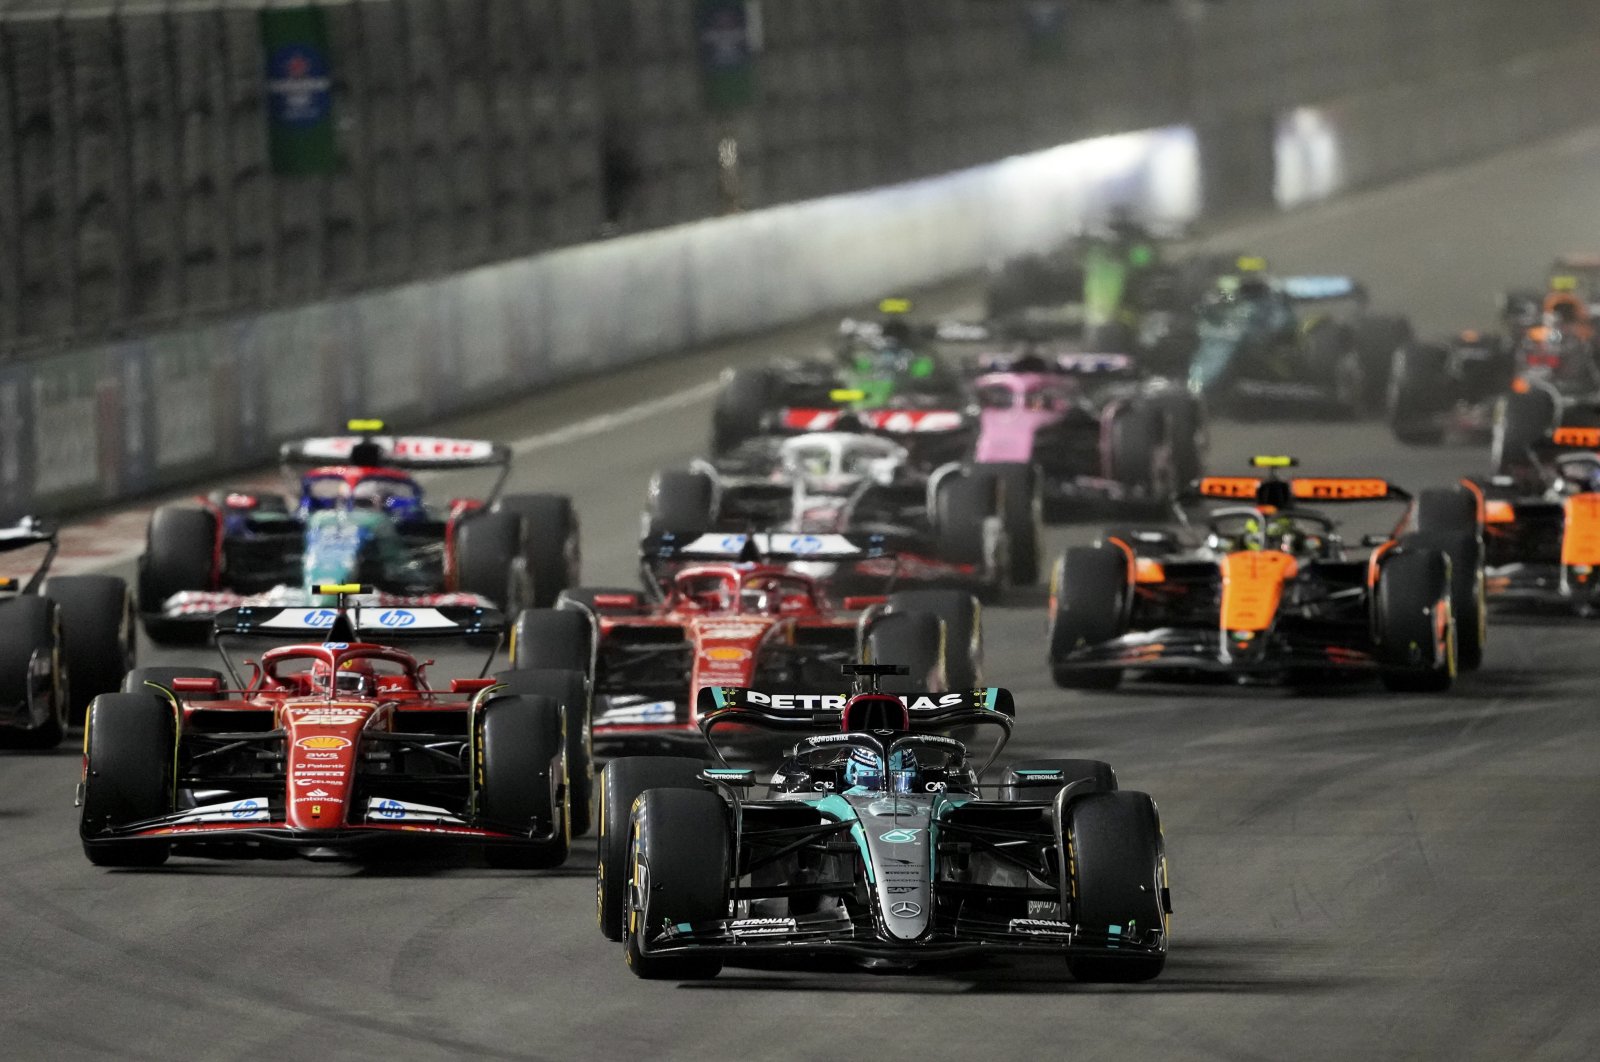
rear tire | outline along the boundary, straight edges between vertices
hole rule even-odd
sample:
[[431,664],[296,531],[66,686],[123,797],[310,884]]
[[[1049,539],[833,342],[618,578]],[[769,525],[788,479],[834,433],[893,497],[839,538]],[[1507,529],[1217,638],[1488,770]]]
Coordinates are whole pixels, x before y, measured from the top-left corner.
[[774,381],[771,373],[763,368],[731,371],[716,399],[712,417],[711,449],[714,455],[721,455],[735,448],[741,443],[762,433],[764,414],[773,403]]
[[581,581],[581,545],[579,520],[569,497],[557,494],[518,494],[503,497],[493,504],[491,512],[511,512],[521,516],[524,523],[524,560],[532,585],[532,604],[537,607],[549,607],[560,593]]
[[154,867],[167,861],[171,845],[161,841],[96,839],[104,831],[158,818],[174,811],[173,774],[177,736],[175,707],[150,692],[102,694],[91,703],[86,720],[84,792],[79,831],[85,855],[95,865],[113,867]]
[[495,696],[484,707],[478,722],[479,786],[477,792],[477,819],[493,826],[542,834],[554,831],[552,840],[519,845],[506,842],[485,846],[485,860],[493,867],[519,869],[556,868],[567,861],[570,845],[570,822],[565,799],[569,789],[565,775],[565,744],[561,705],[546,696]]
[[1053,679],[1060,688],[1088,690],[1113,690],[1119,685],[1123,674],[1120,668],[1081,669],[1063,666],[1066,657],[1074,651],[1107,642],[1126,633],[1125,605],[1128,588],[1127,559],[1119,547],[1077,547],[1069,549],[1058,563],[1052,575],[1048,645]]
[[[1165,859],[1158,814],[1154,803],[1147,794],[1129,791],[1096,793],[1070,803],[1066,833],[1071,843],[1075,924],[1091,932],[1132,936],[1145,931],[1141,926],[1165,932]],[[1166,954],[1123,957],[1109,954],[1069,955],[1066,965],[1074,977],[1079,981],[1124,983],[1150,980],[1162,972]]]
[[899,592],[889,595],[887,610],[888,614],[925,613],[936,617],[944,623],[944,656],[947,688],[958,690],[978,689],[983,681],[983,651],[982,606],[972,594],[958,590],[916,590]]
[[530,609],[518,614],[513,627],[509,649],[511,668],[518,670],[569,670],[578,671],[593,679],[592,627],[587,613],[576,609]]
[[1444,440],[1444,428],[1435,418],[1445,409],[1456,388],[1446,369],[1448,351],[1436,344],[1408,344],[1395,353],[1388,378],[1385,402],[1386,414],[1395,438],[1403,444],[1417,446],[1437,445]]
[[[0,603],[0,699],[10,704],[21,704],[31,698],[49,701],[45,718],[33,727],[0,727],[0,749],[39,750],[55,748],[61,743],[68,720],[68,699],[70,695],[61,659],[62,634],[58,608],[47,597],[24,595]],[[46,674],[36,674],[34,662],[36,656],[47,663]]]
[[454,561],[457,591],[483,596],[506,614],[511,616],[532,603],[534,592],[526,558],[527,535],[522,516],[514,512],[479,512],[466,517],[460,522],[455,534]]
[[671,533],[683,536],[697,536],[709,530],[714,522],[713,504],[714,486],[710,478],[699,472],[670,470],[657,472],[650,482],[647,500],[648,533],[652,535]]
[[69,681],[71,721],[80,720],[96,695],[117,691],[126,672],[135,665],[136,641],[133,598],[125,581],[111,575],[56,576],[47,580],[41,592],[58,606],[62,628],[64,664]]
[[184,644],[205,639],[210,634],[208,625],[161,620],[159,614],[166,601],[177,592],[215,590],[218,576],[216,556],[218,525],[215,515],[208,510],[177,505],[159,507],[152,516],[148,527],[146,552],[139,560],[137,597],[146,633],[153,641],[166,644]]
[[703,764],[692,757],[656,757],[621,757],[606,764],[599,777],[596,815],[599,826],[596,883],[598,924],[605,939],[622,941],[627,884],[627,852],[630,816],[634,802],[644,791],[674,788],[703,791],[699,777]]
[[1417,534],[1406,536],[1403,542],[1442,550],[1451,560],[1452,609],[1457,639],[1457,666],[1462,671],[1476,671],[1482,664],[1487,635],[1487,606],[1484,568],[1485,552],[1477,494],[1465,488],[1423,490],[1418,496],[1416,515]]
[[1557,426],[1557,410],[1553,397],[1543,389],[1533,388],[1526,392],[1513,392],[1504,396],[1496,412],[1491,445],[1492,470],[1495,474],[1521,476],[1531,469],[1531,448],[1546,437]]
[[1000,516],[1007,535],[1008,581],[1015,586],[1030,586],[1037,583],[1041,564],[1040,553],[1043,534],[1042,506],[1037,478],[1032,467],[1022,463],[989,463],[976,466],[978,472],[990,476],[998,483],[1000,492]]
[[1003,545],[992,545],[989,540],[988,519],[996,514],[996,483],[990,476],[979,474],[954,474],[941,481],[937,492],[935,528],[939,557],[947,563],[973,565],[979,569],[981,581],[978,591],[985,600],[992,601],[999,597],[1007,580],[1007,551]]
[[942,692],[950,688],[946,660],[946,632],[944,623],[935,615],[925,612],[901,612],[884,616],[873,623],[867,632],[864,655],[866,663],[906,665],[911,673],[904,676],[881,676],[879,689],[893,693]]
[[592,747],[592,700],[586,672],[580,670],[529,669],[509,671],[496,676],[497,681],[504,684],[508,694],[546,697],[556,702],[562,710],[567,761],[568,803],[572,836],[585,836],[592,827],[592,804],[594,789],[594,771]]
[[1112,420],[1110,444],[1111,478],[1141,497],[1151,500],[1165,500],[1173,494],[1172,471],[1169,461],[1163,451],[1166,438],[1166,419],[1160,409],[1141,403],[1127,406],[1116,414]]
[[1454,623],[1445,632],[1443,648],[1439,643],[1437,628],[1439,607],[1448,607],[1452,594],[1449,556],[1433,548],[1402,549],[1383,560],[1376,588],[1379,656],[1383,667],[1379,674],[1384,687],[1395,692],[1417,693],[1446,691],[1452,685],[1456,671]]
[[725,804],[719,796],[704,790],[665,788],[644,791],[632,809],[627,863],[630,883],[623,932],[625,953],[629,968],[639,978],[684,980],[715,978],[724,963],[719,956],[697,955],[650,956],[640,950],[640,936],[645,927],[716,920],[727,917],[732,841]]

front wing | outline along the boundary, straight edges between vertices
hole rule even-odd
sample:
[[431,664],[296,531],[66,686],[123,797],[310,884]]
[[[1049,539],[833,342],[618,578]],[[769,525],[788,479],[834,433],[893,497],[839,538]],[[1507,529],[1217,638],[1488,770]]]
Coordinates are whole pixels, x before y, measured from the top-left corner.
[[1375,671],[1380,664],[1369,647],[1307,634],[1269,631],[1246,641],[1226,636],[1218,629],[1168,628],[1135,632],[1051,659],[1054,668],[1088,670],[1114,668],[1213,672],[1246,675],[1272,675],[1295,669]]

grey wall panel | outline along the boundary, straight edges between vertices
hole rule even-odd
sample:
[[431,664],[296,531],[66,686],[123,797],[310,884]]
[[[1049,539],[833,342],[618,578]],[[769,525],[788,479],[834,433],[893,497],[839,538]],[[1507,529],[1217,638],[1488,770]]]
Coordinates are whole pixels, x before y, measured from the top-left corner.
[[71,258],[73,209],[70,200],[72,165],[67,83],[58,61],[59,26],[53,19],[35,18],[8,23],[6,65],[13,100],[18,234],[15,249],[17,277],[17,331],[19,344],[34,346],[59,344],[72,334],[73,291]]

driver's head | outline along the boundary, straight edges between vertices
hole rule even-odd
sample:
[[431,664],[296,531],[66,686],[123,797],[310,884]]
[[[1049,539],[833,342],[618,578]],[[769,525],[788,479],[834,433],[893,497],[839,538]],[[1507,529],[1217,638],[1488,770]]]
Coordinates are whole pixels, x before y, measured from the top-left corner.
[[312,685],[316,690],[336,696],[367,697],[376,691],[377,681],[376,670],[369,661],[358,659],[346,659],[336,668],[324,661],[316,661],[311,670]]
[[871,790],[885,789],[894,793],[904,794],[913,791],[917,769],[916,755],[910,750],[903,750],[893,753],[891,757],[888,785],[885,785],[882,759],[877,753],[865,748],[853,748],[850,753],[844,770],[846,784],[851,787],[859,787]]
[[1254,302],[1265,301],[1271,294],[1271,286],[1259,276],[1247,275],[1240,279],[1236,291],[1237,298],[1244,301]]

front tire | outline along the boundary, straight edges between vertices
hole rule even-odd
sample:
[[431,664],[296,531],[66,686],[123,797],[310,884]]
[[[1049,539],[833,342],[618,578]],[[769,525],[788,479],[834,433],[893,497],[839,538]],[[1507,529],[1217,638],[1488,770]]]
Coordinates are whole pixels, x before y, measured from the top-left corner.
[[1456,670],[1454,621],[1450,618],[1451,576],[1449,557],[1438,550],[1426,548],[1403,548],[1383,561],[1376,587],[1379,655],[1382,666],[1379,677],[1389,691],[1411,693],[1445,692],[1452,686]]
[[518,494],[501,497],[490,511],[519,514],[524,524],[523,542],[525,546],[523,557],[532,586],[532,604],[538,607],[547,607],[553,604],[560,593],[581,580],[581,543],[579,520],[569,497],[556,494]]
[[558,868],[569,857],[570,821],[565,800],[568,792],[562,710],[559,704],[548,697],[513,695],[494,697],[483,708],[478,722],[477,749],[478,761],[477,819],[489,826],[550,838],[521,844],[506,842],[485,846],[485,860],[493,867],[520,869]]
[[732,841],[724,800],[709,791],[670,788],[645,790],[632,808],[627,861],[629,884],[623,934],[626,961],[634,974],[642,979],[709,979],[720,973],[723,963],[719,956],[688,954],[652,957],[641,949],[642,936],[648,927],[715,920],[727,917]]
[[509,694],[545,697],[557,703],[562,710],[568,780],[567,803],[570,817],[572,836],[585,836],[592,827],[592,804],[594,792],[594,771],[592,747],[592,700],[586,672],[581,670],[525,669],[506,672],[496,677]]
[[174,768],[177,732],[175,707],[151,692],[102,694],[90,704],[86,721],[83,804],[80,819],[80,835],[86,857],[95,865],[111,867],[147,867],[163,865],[170,852],[170,844],[161,841],[100,839],[106,831],[159,818],[174,811]]
[[124,579],[103,575],[57,576],[46,580],[42,593],[57,604],[62,627],[64,664],[67,675],[72,720],[80,720],[96,695],[117,691],[123,677],[135,664],[136,641],[133,598]]
[[[944,624],[944,660],[947,688],[960,690],[980,688],[983,681],[983,636],[981,603],[971,594],[957,590],[917,590],[892,593],[886,603],[889,615],[905,613],[926,613],[936,617]],[[876,651],[887,652],[899,650],[880,642]],[[917,654],[922,651],[918,642]]]
[[460,521],[455,534],[454,563],[457,591],[482,596],[508,615],[532,604],[535,591],[526,560],[527,535],[522,516],[514,512],[477,512]]
[[899,693],[942,692],[950,688],[946,658],[947,633],[943,621],[936,615],[926,612],[900,612],[883,616],[872,624],[867,633],[864,649],[865,662],[876,664],[899,664],[909,667],[909,674],[904,676],[893,675],[881,676],[879,688],[886,692]]
[[644,791],[674,788],[704,790],[699,778],[703,763],[691,757],[623,757],[610,761],[600,773],[596,814],[599,826],[596,878],[598,924],[605,939],[622,941],[627,883],[627,852],[630,816],[635,801]]
[[[1071,848],[1073,918],[1080,930],[1117,937],[1134,937],[1149,931],[1166,932],[1166,867],[1158,812],[1149,795],[1130,791],[1096,793],[1070,802],[1066,832]],[[1125,983],[1151,980],[1162,972],[1166,954],[1119,956],[1109,951],[1103,954],[1080,954],[1067,957],[1068,970],[1079,981]]]

